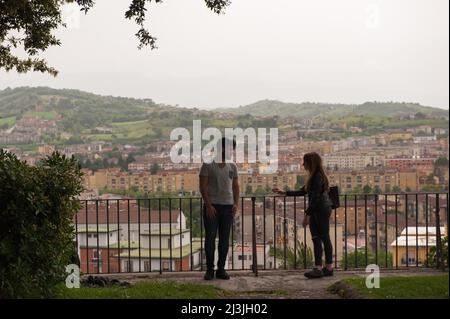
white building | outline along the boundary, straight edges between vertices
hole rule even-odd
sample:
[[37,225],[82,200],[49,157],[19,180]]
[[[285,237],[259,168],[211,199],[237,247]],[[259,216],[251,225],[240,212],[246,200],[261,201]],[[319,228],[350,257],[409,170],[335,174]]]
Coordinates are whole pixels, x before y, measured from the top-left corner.
[[436,135],[430,135],[426,136],[416,136],[413,138],[413,142],[416,144],[426,143],[431,142],[437,141],[437,139]]
[[200,241],[196,240],[191,241],[190,233],[190,229],[176,230],[171,230],[166,228],[159,232],[148,232],[141,233],[141,238],[140,242],[141,248],[137,248],[120,252],[121,266],[122,271],[127,272],[133,272],[168,271],[184,271],[197,269],[200,265],[200,249],[201,245]]
[[[253,248],[252,243],[246,243],[242,244],[235,244],[231,255],[231,248],[229,255],[228,259],[229,259],[230,268],[237,269],[247,269],[251,270],[253,266]],[[256,246],[257,262],[258,268],[261,269],[265,268],[268,269],[273,269],[273,258],[270,258],[270,244],[257,244]]]
[[324,156],[324,166],[330,169],[338,168],[339,169],[353,169],[357,170],[359,169],[363,169],[369,166],[375,167],[378,166],[383,166],[385,162],[385,157],[378,155],[333,155],[331,156]]

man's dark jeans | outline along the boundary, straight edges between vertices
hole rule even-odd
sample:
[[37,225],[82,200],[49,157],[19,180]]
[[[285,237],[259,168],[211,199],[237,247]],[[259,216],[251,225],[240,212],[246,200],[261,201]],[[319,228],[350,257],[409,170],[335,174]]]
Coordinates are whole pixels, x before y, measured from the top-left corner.
[[224,269],[227,258],[227,255],[229,247],[229,239],[231,227],[233,222],[232,205],[222,205],[212,204],[216,210],[216,215],[212,218],[208,217],[206,207],[204,205],[203,211],[205,231],[205,249],[207,268],[209,270],[213,270],[214,268],[215,241],[217,232],[219,233],[218,254],[218,258],[217,269]]

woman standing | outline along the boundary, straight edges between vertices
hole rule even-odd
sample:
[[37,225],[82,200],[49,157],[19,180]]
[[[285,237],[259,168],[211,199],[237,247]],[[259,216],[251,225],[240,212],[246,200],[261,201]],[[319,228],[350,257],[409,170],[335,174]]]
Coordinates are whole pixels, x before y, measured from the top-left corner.
[[[284,192],[277,188],[273,189],[274,193],[285,196],[303,196],[308,195],[309,201],[309,205],[305,212],[305,217],[303,221],[303,227],[309,226],[313,242],[314,250],[315,267],[310,271],[305,273],[306,278],[320,278],[324,276],[333,276],[333,267],[332,263],[333,253],[332,245],[329,233],[329,221],[332,209],[332,204],[328,195],[329,187],[329,182],[322,165],[322,160],[319,154],[312,152],[304,155],[303,161],[303,165],[309,175],[305,184],[299,191],[290,191]],[[322,259],[323,249],[325,253],[326,267],[323,268]]]

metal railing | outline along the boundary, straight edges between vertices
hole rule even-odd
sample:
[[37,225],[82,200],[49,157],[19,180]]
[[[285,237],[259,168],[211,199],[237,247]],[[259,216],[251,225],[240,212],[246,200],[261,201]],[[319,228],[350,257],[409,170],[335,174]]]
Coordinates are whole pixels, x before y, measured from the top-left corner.
[[[205,270],[204,232],[202,207],[203,203],[200,197],[114,199],[82,200],[80,211],[74,216],[75,239],[82,272],[86,274],[197,271]],[[382,268],[395,269],[413,267],[434,267],[441,268],[448,264],[448,243],[446,248],[442,242],[443,237],[448,235],[448,193],[341,194],[341,207],[334,209],[330,217],[330,235],[333,245],[333,261],[335,268],[344,270],[362,268],[374,263]],[[259,270],[292,269],[306,269],[313,265],[312,241],[308,230],[302,226],[302,219],[309,200],[305,197],[267,196],[243,196],[240,202],[240,208],[235,216],[230,238],[230,246],[226,268],[232,270],[251,270],[257,275]],[[443,249],[447,250],[447,261],[443,257]]]

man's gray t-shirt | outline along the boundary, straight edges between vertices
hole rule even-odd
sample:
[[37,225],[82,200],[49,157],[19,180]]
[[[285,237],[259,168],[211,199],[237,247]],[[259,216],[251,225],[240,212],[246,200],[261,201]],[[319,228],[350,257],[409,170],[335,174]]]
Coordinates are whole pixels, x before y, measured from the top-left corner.
[[210,200],[212,204],[227,205],[233,205],[234,203],[232,187],[232,183],[234,178],[238,178],[237,166],[233,163],[227,163],[222,167],[221,167],[214,161],[210,163],[203,163],[200,170],[199,177],[208,177],[208,195]]

